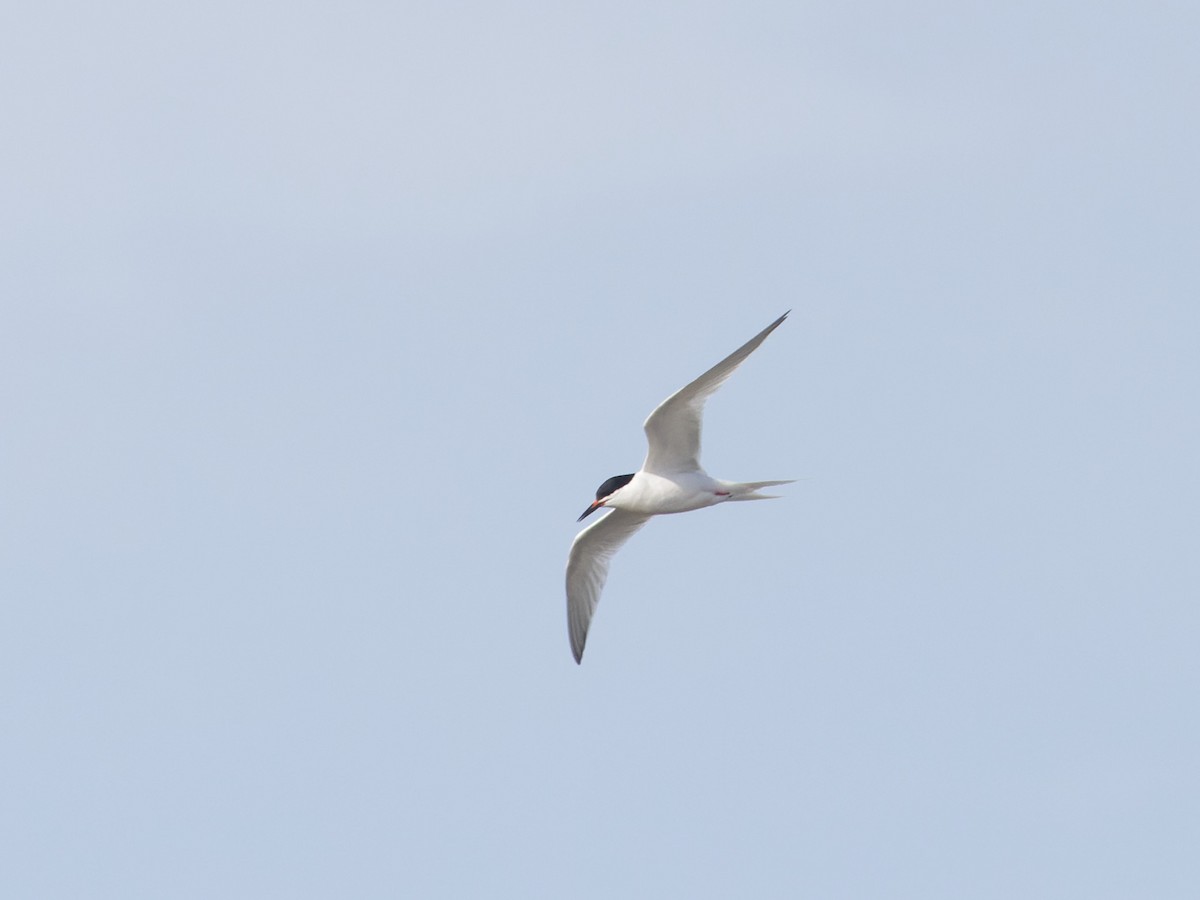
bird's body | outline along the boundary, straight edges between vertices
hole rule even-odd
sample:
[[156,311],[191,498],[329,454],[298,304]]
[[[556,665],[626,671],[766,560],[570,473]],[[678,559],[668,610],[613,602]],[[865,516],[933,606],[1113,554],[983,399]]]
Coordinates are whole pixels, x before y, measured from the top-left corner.
[[712,478],[701,470],[676,473],[670,477],[643,471],[636,473],[628,485],[624,487],[605,505],[612,508],[645,515],[666,514],[684,512],[711,506],[730,498],[730,492],[724,484]]
[[768,499],[758,490],[790,481],[730,482],[714,479],[699,464],[701,421],[705,401],[787,316],[787,312],[735,352],[663,402],[650,415],[644,424],[649,446],[646,459],[640,472],[609,478],[598,489],[595,500],[581,516],[580,520],[603,506],[613,511],[576,535],[569,556],[566,575],[569,635],[575,660],[580,663],[588,628],[607,575],[609,563],[616,551],[654,515],[686,512],[730,501]]

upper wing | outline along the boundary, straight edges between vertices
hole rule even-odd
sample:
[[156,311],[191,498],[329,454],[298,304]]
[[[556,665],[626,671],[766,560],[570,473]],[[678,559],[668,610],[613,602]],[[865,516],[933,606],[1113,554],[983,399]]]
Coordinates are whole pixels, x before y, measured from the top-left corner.
[[661,403],[644,422],[649,447],[643,470],[647,472],[666,475],[676,472],[699,469],[700,435],[704,403],[734,371],[788,316],[787,311],[768,327],[702,375]]
[[584,529],[576,536],[570,551],[566,572],[567,611],[571,648],[577,664],[581,661],[589,625],[607,577],[610,560],[615,553],[651,517],[614,509],[601,519]]

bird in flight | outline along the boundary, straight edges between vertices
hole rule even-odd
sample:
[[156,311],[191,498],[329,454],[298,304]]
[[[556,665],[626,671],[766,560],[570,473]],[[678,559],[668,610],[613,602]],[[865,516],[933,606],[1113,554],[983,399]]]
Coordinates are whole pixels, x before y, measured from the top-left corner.
[[567,613],[571,649],[577,663],[581,662],[588,630],[606,579],[611,559],[620,547],[654,515],[684,512],[731,501],[767,499],[773,496],[759,493],[759,489],[792,481],[730,482],[711,478],[699,464],[700,436],[704,403],[749,355],[787,318],[787,312],[719,363],[662,402],[643,423],[649,449],[640,472],[610,477],[599,486],[595,499],[579,518],[579,522],[603,506],[612,510],[579,533],[572,544],[566,570]]

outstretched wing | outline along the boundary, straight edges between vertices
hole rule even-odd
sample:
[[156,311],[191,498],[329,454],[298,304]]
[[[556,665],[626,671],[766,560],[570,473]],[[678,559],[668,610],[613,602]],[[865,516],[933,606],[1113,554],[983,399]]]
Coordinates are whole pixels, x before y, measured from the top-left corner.
[[700,437],[704,403],[736,369],[786,318],[789,313],[784,313],[768,327],[702,375],[662,402],[644,422],[649,447],[642,469],[646,472],[665,475],[699,469]]
[[571,647],[576,663],[581,662],[589,625],[607,577],[611,558],[622,545],[648,521],[649,516],[614,509],[598,521],[579,532],[572,545],[566,569],[566,585],[568,624]]

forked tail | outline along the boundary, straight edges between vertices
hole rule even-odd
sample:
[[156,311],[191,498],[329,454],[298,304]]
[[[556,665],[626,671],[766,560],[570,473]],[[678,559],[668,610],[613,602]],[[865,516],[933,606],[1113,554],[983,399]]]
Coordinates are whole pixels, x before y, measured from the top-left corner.
[[758,493],[761,488],[794,483],[795,480],[775,480],[771,481],[750,482],[746,483],[723,482],[723,487],[730,491],[729,501],[768,499],[775,499],[780,495],[773,495]]

